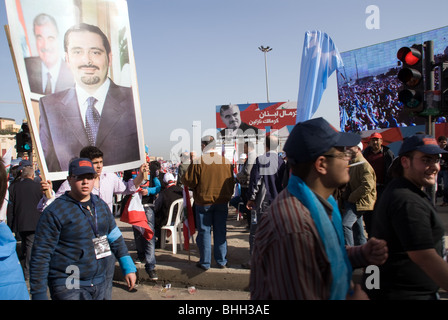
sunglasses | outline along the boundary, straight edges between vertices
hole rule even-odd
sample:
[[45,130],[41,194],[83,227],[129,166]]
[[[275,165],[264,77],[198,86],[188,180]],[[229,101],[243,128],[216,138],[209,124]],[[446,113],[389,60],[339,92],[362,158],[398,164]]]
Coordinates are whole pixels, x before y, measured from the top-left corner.
[[336,154],[327,154],[321,155],[328,158],[335,158],[342,159],[351,158],[352,156],[352,152],[348,150],[344,150],[343,152]]

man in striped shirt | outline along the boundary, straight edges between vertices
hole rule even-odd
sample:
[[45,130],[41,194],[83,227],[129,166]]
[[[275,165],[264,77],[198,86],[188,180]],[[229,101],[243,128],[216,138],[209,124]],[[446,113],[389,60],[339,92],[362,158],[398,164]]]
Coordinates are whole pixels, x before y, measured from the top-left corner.
[[340,213],[332,195],[336,188],[349,182],[349,171],[348,167],[349,155],[344,148],[356,145],[360,142],[360,136],[349,133],[340,133],[321,117],[297,124],[292,131],[284,147],[291,170],[291,176],[287,186],[273,202],[267,214],[262,217],[256,234],[251,263],[250,290],[252,299],[329,299],[340,300],[348,298],[367,299],[367,295],[361,289],[359,285],[354,287],[351,281],[353,267],[358,267],[384,263],[387,258],[387,246],[385,241],[372,238],[366,244],[356,247],[345,247]]

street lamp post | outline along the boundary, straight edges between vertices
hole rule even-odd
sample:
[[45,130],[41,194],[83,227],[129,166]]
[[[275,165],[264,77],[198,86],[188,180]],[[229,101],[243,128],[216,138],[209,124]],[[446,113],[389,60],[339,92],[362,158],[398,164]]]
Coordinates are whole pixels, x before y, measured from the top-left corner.
[[265,63],[265,68],[266,84],[267,98],[267,102],[271,102],[269,100],[269,92],[268,79],[267,62],[267,52],[271,51],[272,49],[272,48],[268,46],[266,47],[261,46],[257,48],[264,53]]

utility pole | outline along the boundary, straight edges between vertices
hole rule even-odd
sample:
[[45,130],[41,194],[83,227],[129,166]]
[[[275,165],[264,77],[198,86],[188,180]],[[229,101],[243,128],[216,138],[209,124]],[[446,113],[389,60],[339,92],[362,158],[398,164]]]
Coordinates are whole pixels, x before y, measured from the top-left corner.
[[266,47],[261,46],[257,48],[264,53],[265,64],[265,68],[266,84],[267,98],[267,102],[271,102],[269,100],[269,92],[268,79],[267,62],[267,53],[271,51],[272,49],[272,48],[268,46]]

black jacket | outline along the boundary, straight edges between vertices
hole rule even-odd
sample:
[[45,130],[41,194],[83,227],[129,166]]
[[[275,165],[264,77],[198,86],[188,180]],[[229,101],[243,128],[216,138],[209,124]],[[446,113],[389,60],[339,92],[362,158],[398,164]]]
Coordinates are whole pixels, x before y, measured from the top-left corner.
[[[183,188],[174,184],[173,186],[167,188],[160,193],[158,198],[155,203],[155,209],[154,207],[155,215],[155,225],[160,228],[166,224],[168,219],[169,211],[171,205],[174,201],[183,197]],[[174,216],[173,219],[174,222]]]
[[9,188],[9,200],[7,210],[7,217],[8,225],[13,232],[35,231],[38,221],[40,217],[40,213],[37,209],[37,205],[42,197],[40,183],[28,178],[24,179],[24,180],[11,184]]

